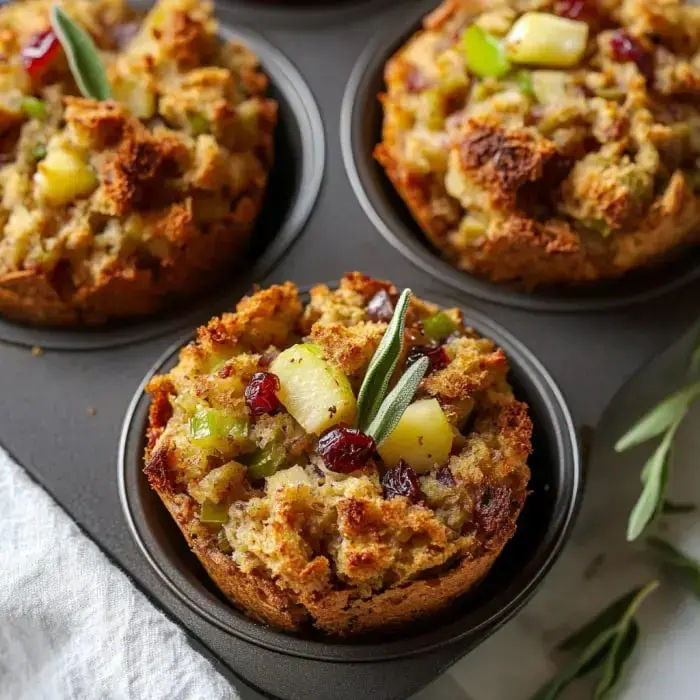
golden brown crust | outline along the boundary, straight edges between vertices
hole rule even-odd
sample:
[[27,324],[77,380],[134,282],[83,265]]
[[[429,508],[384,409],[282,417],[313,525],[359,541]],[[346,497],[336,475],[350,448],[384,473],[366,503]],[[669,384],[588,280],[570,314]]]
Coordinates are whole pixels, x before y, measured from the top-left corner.
[[[277,102],[264,96],[268,82],[254,55],[239,43],[219,44],[210,5],[189,0],[164,0],[142,21],[140,33],[118,53],[111,53],[120,24],[135,19],[121,0],[67,0],[66,8],[105,51],[104,58],[117,101],[97,101],[79,97],[65,62],[58,61],[48,72],[29,80],[19,58],[19,48],[48,22],[49,0],[33,0],[0,9],[0,52],[13,57],[0,84],[0,234],[0,314],[26,323],[54,325],[100,324],[109,319],[151,314],[173,299],[211,286],[222,272],[243,260],[262,202],[273,157],[273,139],[277,118]],[[45,164],[53,155],[68,153],[81,167],[77,177],[64,176],[57,196],[35,150],[43,148]],[[26,93],[42,99],[47,118],[30,118],[17,107]],[[65,180],[93,178],[68,198]]]
[[[379,96],[384,108],[382,139],[374,154],[422,230],[448,261],[465,271],[498,282],[519,281],[529,288],[539,285],[579,283],[619,277],[629,270],[663,261],[679,249],[696,244],[700,238],[700,202],[693,174],[698,156],[696,96],[700,93],[700,75],[694,57],[700,47],[700,13],[679,0],[651,4],[635,0],[610,3],[592,1],[606,17],[603,29],[592,22],[588,52],[580,65],[566,71],[540,71],[564,76],[562,91],[550,103],[522,92],[511,74],[502,79],[477,79],[466,68],[458,37],[473,21],[499,38],[506,34],[518,15],[529,10],[552,11],[553,2],[543,0],[534,6],[520,0],[487,3],[480,0],[445,0],[423,22],[423,28],[388,61],[385,70],[387,92]],[[651,78],[632,62],[616,62],[609,47],[614,28],[621,26],[654,58]]]
[[[270,287],[242,300],[234,313],[226,313],[198,330],[196,341],[182,348],[179,364],[167,375],[153,378],[146,389],[152,395],[144,472],[210,576],[234,604],[255,618],[289,631],[302,632],[312,627],[332,635],[352,635],[398,627],[439,612],[482,580],[514,532],[527,495],[532,426],[526,405],[515,399],[507,382],[508,362],[502,350],[461,325],[461,311],[444,310],[457,328],[445,345],[449,364],[426,375],[415,400],[436,398],[456,435],[449,458],[420,475],[420,499],[385,492],[379,478],[388,467],[372,460],[350,475],[338,475],[324,468],[317,451],[318,436],[307,434],[283,408],[271,415],[251,416],[242,395],[253,373],[268,369],[269,357],[298,342],[315,342],[325,360],[348,377],[356,391],[387,324],[368,318],[367,304],[381,291],[396,299],[396,287],[354,272],[345,276],[336,291],[318,284],[304,307],[293,283]],[[192,417],[205,406],[247,426],[244,436],[212,450],[192,441]],[[286,466],[262,482],[246,476],[246,455],[272,445],[288,454]],[[422,321],[436,314],[438,307],[413,297],[407,314],[406,344],[424,344]],[[200,519],[205,502],[223,498],[227,510],[221,527]]]

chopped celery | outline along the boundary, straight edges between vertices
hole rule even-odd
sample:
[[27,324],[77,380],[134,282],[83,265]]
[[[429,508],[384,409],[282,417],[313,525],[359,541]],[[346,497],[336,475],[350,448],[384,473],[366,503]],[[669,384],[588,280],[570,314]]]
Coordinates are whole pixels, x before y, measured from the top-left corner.
[[191,441],[195,446],[203,448],[225,448],[229,438],[236,440],[242,440],[246,438],[248,433],[248,424],[246,419],[229,415],[221,410],[209,408],[199,408],[189,421],[189,436]]
[[210,124],[207,118],[199,112],[188,113],[187,117],[190,133],[194,136],[198,136],[210,132]]
[[509,72],[511,67],[504,47],[500,40],[485,31],[473,23],[463,33],[460,41],[465,57],[466,66],[471,72],[480,77],[503,77]]
[[447,337],[457,330],[457,325],[448,315],[443,312],[438,313],[421,321],[425,333],[431,340],[438,341]]
[[522,94],[531,99],[535,99],[535,92],[533,86],[532,74],[529,71],[521,70],[514,73],[514,80]]
[[200,522],[207,524],[225,524],[228,520],[228,511],[229,505],[225,503],[214,503],[211,501],[205,501],[201,508],[200,515]]
[[24,96],[21,101],[20,106],[22,110],[28,117],[44,121],[48,115],[45,103],[41,100],[32,96]]
[[247,456],[247,464],[248,476],[250,480],[258,480],[274,474],[285,464],[286,458],[286,453],[283,447],[279,445],[274,445],[263,448],[258,448],[254,452]]

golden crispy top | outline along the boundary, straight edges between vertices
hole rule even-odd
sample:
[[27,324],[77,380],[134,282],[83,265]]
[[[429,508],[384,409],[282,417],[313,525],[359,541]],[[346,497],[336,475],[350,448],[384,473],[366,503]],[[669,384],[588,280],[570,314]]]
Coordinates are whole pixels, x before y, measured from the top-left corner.
[[276,102],[263,97],[268,84],[253,54],[239,43],[221,43],[210,3],[193,0],[162,0],[144,17],[133,14],[122,0],[65,0],[64,10],[88,31],[102,55],[115,99],[104,102],[81,98],[60,45],[45,64],[27,59],[26,51],[49,27],[50,0],[25,0],[0,8],[0,220],[0,275],[19,270],[52,271],[61,260],[69,265],[76,284],[91,284],[108,269],[142,265],[167,267],[171,254],[193,238],[223,227],[234,228],[257,213],[248,200],[257,198],[264,187],[272,159],[272,133],[276,120]]
[[[212,539],[245,571],[263,571],[299,596],[314,596],[342,586],[353,586],[363,596],[414,578],[424,571],[500,549],[514,532],[515,522],[526,497],[531,426],[526,406],[515,399],[507,380],[508,364],[504,352],[463,325],[459,309],[443,310],[451,333],[441,341],[445,361],[431,368],[422,381],[412,405],[436,399],[450,434],[447,452],[413,472],[418,490],[398,493],[387,487],[386,475],[396,468],[382,448],[349,474],[335,471],[319,453],[319,434],[306,431],[283,405],[270,414],[254,415],[244,395],[255,373],[275,371],[281,350],[309,342],[334,372],[340,372],[356,395],[387,325],[368,310],[378,295],[398,296],[394,286],[355,273],[344,276],[337,291],[322,285],[313,288],[306,303],[291,282],[263,290],[241,301],[234,313],[224,314],[199,330],[196,341],[182,349],[178,365],[167,374],[154,378],[148,388],[152,398],[145,471],[152,485],[176,504],[179,522],[197,541]],[[413,296],[407,314],[404,345],[397,372],[403,372],[409,352],[416,347],[437,347],[425,331],[438,308]],[[265,477],[255,470],[272,454],[276,465]],[[213,420],[227,431],[225,439],[211,439]],[[203,415],[210,422],[204,441],[198,425]],[[220,515],[216,524],[208,520],[212,509]],[[425,443],[419,434],[413,451]],[[310,402],[323,400],[316,393]]]
[[[698,183],[697,172],[700,144],[700,6],[680,0],[458,0],[447,0],[425,20],[424,27],[387,63],[384,143],[378,152],[399,161],[427,191],[433,188],[449,196],[441,205],[445,217],[451,217],[457,206],[457,222],[449,234],[456,249],[504,236],[507,229],[542,237],[560,250],[583,243],[593,252],[608,245],[624,245],[625,235],[657,224],[662,213],[672,215],[694,198]],[[536,13],[585,24],[588,38],[581,56],[573,65],[547,64],[545,60],[513,62],[509,70],[495,71],[499,76],[475,73],[471,68],[466,30],[474,25],[492,39],[508,47],[513,28]],[[561,30],[546,34],[545,55],[563,37]]]

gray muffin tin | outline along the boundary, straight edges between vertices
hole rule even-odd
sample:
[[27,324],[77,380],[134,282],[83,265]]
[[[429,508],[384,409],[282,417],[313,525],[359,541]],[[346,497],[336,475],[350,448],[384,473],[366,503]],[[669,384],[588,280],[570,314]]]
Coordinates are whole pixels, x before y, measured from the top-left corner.
[[[295,3],[246,1],[219,5],[218,14],[224,29],[240,35],[259,53],[283,108],[278,139],[278,159],[251,263],[231,272],[230,280],[216,289],[148,321],[88,331],[35,329],[0,321],[0,442],[55,498],[150,599],[187,632],[192,642],[240,689],[243,679],[267,695],[293,700],[317,696],[332,700],[405,698],[429,682],[512,616],[539,584],[565,540],[582,494],[582,479],[569,408],[576,426],[595,425],[610,397],[643,362],[674,339],[694,320],[700,286],[695,252],[640,278],[576,294],[553,293],[530,296],[477,281],[448,268],[419,236],[368,154],[379,123],[374,95],[381,83],[381,58],[416,27],[435,0]],[[289,279],[305,286],[355,269],[396,282],[440,303],[460,306],[477,329],[501,343],[512,357],[515,388],[532,405],[537,431],[532,467],[534,492],[524,512],[519,533],[477,593],[443,618],[397,637],[344,643],[289,637],[251,622],[227,605],[206,578],[140,474],[141,432],[146,404],[140,393],[144,377],[169,363],[194,326],[227,309],[255,282],[265,285]],[[42,356],[29,352],[32,345],[46,349]],[[557,384],[569,402],[564,406]]]

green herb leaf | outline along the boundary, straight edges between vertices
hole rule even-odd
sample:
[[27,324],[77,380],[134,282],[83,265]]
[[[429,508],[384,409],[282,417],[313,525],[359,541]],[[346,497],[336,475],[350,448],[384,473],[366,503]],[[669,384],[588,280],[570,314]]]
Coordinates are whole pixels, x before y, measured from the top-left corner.
[[661,506],[661,515],[668,515],[687,514],[695,512],[697,510],[697,506],[692,503],[678,503],[665,499]]
[[366,428],[374,419],[383,401],[402,349],[406,314],[411,294],[410,290],[406,289],[399,298],[393,316],[379,345],[370,363],[358,395],[356,424],[359,429],[367,432]]
[[603,670],[603,674],[596,686],[594,693],[594,700],[602,700],[612,692],[622,676],[625,666],[636,646],[639,636],[639,624],[633,619],[623,633],[618,636],[610,649]]
[[566,664],[560,672],[531,697],[531,700],[557,700],[565,689],[575,680],[602,666],[603,673],[596,687],[596,700],[604,699],[617,684],[638,640],[639,629],[634,617],[641,604],[651,592],[658,587],[658,581],[652,581],[645,586],[634,590],[615,601],[580,630],[562,642],[558,648],[566,650],[580,650],[579,656]]
[[682,574],[689,584],[691,589],[696,596],[700,599],[700,562],[693,559],[662,538],[654,537],[649,537],[647,541],[650,548],[666,563]]
[[628,541],[635,541],[659,512],[663,503],[668,477],[671,449],[674,436],[685,414],[684,411],[670,427],[663,439],[647,462],[642,471],[642,480],[644,485],[641,494],[630,515],[628,522],[627,537]]
[[510,70],[511,66],[504,45],[500,40],[487,32],[477,25],[472,23],[463,33],[461,39],[461,44],[467,68],[480,78],[493,77],[497,78],[505,76]]
[[423,357],[408,368],[401,377],[394,388],[382,404],[379,411],[369,427],[365,432],[374,438],[377,446],[388,437],[398,424],[406,409],[412,401],[429,365],[429,358]]
[[51,24],[66,54],[71,71],[83,96],[100,100],[106,100],[111,98],[111,88],[96,48],[90,36],[64,12],[62,8],[54,4],[51,9]]
[[700,381],[682,389],[664,400],[652,409],[623,436],[618,441],[614,447],[617,452],[624,451],[660,435],[683,416],[692,402],[700,396]]
[[587,674],[602,663],[607,652],[613,644],[617,628],[613,627],[603,631],[586,646],[578,657],[570,662],[553,678],[543,686],[532,696],[529,700],[557,700],[563,691],[575,680]]
[[623,595],[612,603],[583,627],[562,641],[557,648],[563,651],[571,651],[584,648],[605,630],[615,626],[641,591],[641,586]]

